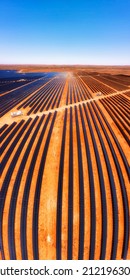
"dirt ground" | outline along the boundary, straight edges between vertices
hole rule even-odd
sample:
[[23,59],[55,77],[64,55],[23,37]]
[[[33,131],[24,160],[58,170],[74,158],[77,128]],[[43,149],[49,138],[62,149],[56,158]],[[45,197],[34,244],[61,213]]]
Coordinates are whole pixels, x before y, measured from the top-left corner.
[[[98,260],[101,258],[103,226],[107,224],[105,255],[104,259],[110,260],[112,256],[113,242],[117,242],[117,246],[115,259],[121,260],[125,238],[125,222],[124,217],[125,213],[123,199],[122,187],[114,157],[107,139],[109,138],[121,171],[121,175],[123,179],[128,203],[128,210],[130,213],[130,194],[128,173],[119,149],[114,139],[116,138],[121,148],[123,154],[128,164],[130,164],[130,157],[128,157],[128,152],[129,146],[118,125],[120,125],[120,113],[122,114],[122,104],[120,104],[119,119],[117,125],[107,110],[99,100],[103,99],[105,103],[106,95],[97,97],[92,91],[90,87],[83,81],[81,76],[78,80],[79,89],[72,94],[77,99],[77,93],[81,99],[82,90],[79,90],[83,84],[91,95],[91,99],[85,100],[78,102],[66,105],[66,99],[68,92],[68,80],[73,86],[74,81],[68,73],[62,95],[59,107],[52,110],[34,113],[27,116],[30,107],[25,108],[23,116],[11,120],[10,111],[1,118],[1,126],[7,123],[9,127],[14,120],[17,126],[23,118],[26,124],[29,118],[32,118],[29,124],[22,134],[19,140],[10,154],[10,156],[4,167],[1,177],[1,187],[5,181],[7,172],[11,166],[16,153],[25,137],[26,133],[37,115],[39,120],[37,120],[22,148],[16,163],[13,167],[11,178],[7,190],[2,211],[2,218],[1,225],[3,258],[8,260],[13,258],[9,244],[10,234],[9,223],[10,208],[15,182],[24,156],[27,150],[30,149],[26,160],[22,168],[22,173],[17,194],[15,208],[15,215],[13,225],[14,243],[12,244],[16,254],[16,259],[23,259],[22,254],[21,241],[21,228],[20,228],[23,198],[29,169],[33,160],[35,151],[37,146],[37,156],[31,176],[29,195],[27,202],[26,223],[26,245],[27,255],[29,260],[34,259],[36,249],[33,236],[34,222],[34,208],[36,189],[40,188],[40,194],[38,200],[38,226],[37,230],[38,234],[38,257],[42,260],[55,260],[57,257],[57,251],[60,251],[62,260],[68,259],[68,239],[71,234],[72,259],[78,260],[79,256],[79,247],[83,241],[83,259],[90,259],[90,252],[92,236],[92,228],[95,228],[95,243],[93,255],[93,259]],[[27,72],[57,71],[73,71],[74,77],[78,76],[78,71],[86,71],[93,72],[130,75],[130,67],[95,67],[65,66],[61,67],[49,66],[16,66],[1,66],[2,69],[15,69]],[[118,211],[116,218],[118,221],[118,233],[117,240],[113,240],[114,232],[114,210],[112,196],[113,188],[111,184],[109,170],[111,169],[113,179]],[[98,153],[103,175],[107,214],[105,222],[103,218],[102,208],[104,203],[101,190],[102,184],[100,180],[97,157]],[[8,151],[24,124],[22,125],[13,136],[2,154],[1,159],[2,165]],[[60,199],[61,207],[59,211],[61,216],[61,230],[57,231],[57,224],[60,224],[57,219],[58,197],[58,193],[59,187],[61,192]],[[107,95],[112,97],[122,95],[125,91],[115,91]],[[128,239],[126,259],[130,259],[130,234]],[[94,190],[90,182],[90,176],[89,172],[90,162],[91,161]],[[60,168],[63,136],[64,136],[64,159]],[[28,149],[29,144],[39,124],[39,128],[37,134],[32,144]],[[80,240],[81,227],[84,226],[84,240]],[[40,136],[44,128],[48,117],[49,119],[45,131],[39,143]],[[67,113],[65,135],[63,133],[65,122],[65,112],[67,109]],[[2,146],[8,138],[12,131],[10,131],[5,137],[2,142]],[[59,170],[63,171],[61,184],[59,186],[59,179],[60,175]],[[50,131],[54,114],[57,114],[51,132]],[[115,136],[114,138],[105,121],[105,117]],[[47,150],[44,167],[42,154]],[[88,147],[90,152],[90,161],[85,148]],[[57,239],[58,233],[61,243],[58,248]],[[70,186],[71,179],[69,173],[73,174],[73,181]],[[84,194],[81,200],[81,190],[83,186]],[[42,173],[41,181],[38,181],[40,174],[41,169]],[[104,150],[106,150],[108,160],[106,161]],[[84,128],[87,136],[87,143],[85,139]],[[40,125],[41,118],[44,114],[44,118]],[[95,224],[92,214],[93,212],[95,216]],[[107,137],[104,135],[103,126],[105,130]],[[69,193],[71,196],[71,205],[69,205],[70,198]],[[125,96],[128,103],[129,97]],[[71,109],[72,111],[72,124],[71,121]],[[71,140],[73,144],[70,149]],[[71,228],[68,224],[72,222]],[[108,167],[108,161],[110,165],[110,169]],[[68,232],[70,227],[72,232]],[[1,252],[0,253],[0,259],[2,259]],[[92,211],[95,206],[95,212]],[[76,111],[77,113],[77,122],[76,119]],[[83,205],[84,216],[82,211]],[[13,109],[17,110],[17,106]]]
[[130,75],[130,66],[100,66],[92,65],[94,66],[80,65],[0,65],[0,70],[4,70],[8,69],[9,70],[17,70],[21,72],[61,72],[72,72],[85,71],[90,73],[94,72],[103,73],[107,73],[115,75],[118,74]]

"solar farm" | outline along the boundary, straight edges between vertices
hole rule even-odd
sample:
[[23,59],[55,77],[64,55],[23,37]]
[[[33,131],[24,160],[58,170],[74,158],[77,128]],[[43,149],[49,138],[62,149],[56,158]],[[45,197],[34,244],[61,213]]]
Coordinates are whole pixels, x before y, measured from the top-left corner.
[[33,76],[19,81],[7,82],[0,81],[0,127],[1,132],[0,205],[0,259],[7,260],[109,260],[130,259],[130,155],[129,151],[130,137],[130,75],[100,73],[77,70],[78,71],[54,72],[45,72],[40,76]]

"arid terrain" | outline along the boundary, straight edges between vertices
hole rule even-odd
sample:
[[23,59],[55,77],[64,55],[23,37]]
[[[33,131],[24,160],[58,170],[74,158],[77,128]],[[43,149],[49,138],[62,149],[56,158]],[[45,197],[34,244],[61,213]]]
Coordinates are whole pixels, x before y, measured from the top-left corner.
[[[43,72],[42,76],[25,78],[18,81],[5,79],[0,79],[0,118],[1,138],[0,217],[0,259],[11,260],[31,259],[50,260],[61,259],[90,260],[130,259],[130,173],[129,169],[130,161],[129,145],[130,141],[130,67],[124,66],[120,67],[100,66],[28,66],[15,66],[1,65],[0,70],[16,70],[21,73],[36,72]],[[20,116],[12,117],[10,112],[22,111]]]
[[91,73],[95,72],[100,73],[107,73],[115,75],[117,74],[130,75],[130,66],[103,66],[97,66],[75,65],[0,65],[0,70],[16,70],[18,71],[27,73],[28,72],[59,72],[70,71],[74,73],[77,72],[81,71]]

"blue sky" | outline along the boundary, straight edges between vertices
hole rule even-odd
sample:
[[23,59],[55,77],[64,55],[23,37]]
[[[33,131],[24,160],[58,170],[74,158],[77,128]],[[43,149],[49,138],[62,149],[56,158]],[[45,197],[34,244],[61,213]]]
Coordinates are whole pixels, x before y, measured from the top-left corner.
[[49,0],[21,0],[0,0],[0,64],[6,63],[19,64],[69,64],[106,65],[130,65],[130,0],[68,0]]

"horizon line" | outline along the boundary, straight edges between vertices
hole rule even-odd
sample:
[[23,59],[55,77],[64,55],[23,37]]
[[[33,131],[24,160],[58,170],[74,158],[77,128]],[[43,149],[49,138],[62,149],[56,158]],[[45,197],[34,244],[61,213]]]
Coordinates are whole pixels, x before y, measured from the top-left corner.
[[89,67],[94,66],[103,66],[112,67],[110,66],[114,67],[112,66],[116,67],[120,66],[122,67],[126,66],[124,67],[130,67],[130,64],[39,64],[33,63],[35,64],[30,63],[32,64],[28,63],[30,64],[26,63],[28,64],[23,63],[25,64],[17,63],[0,63],[0,66],[85,66]]

